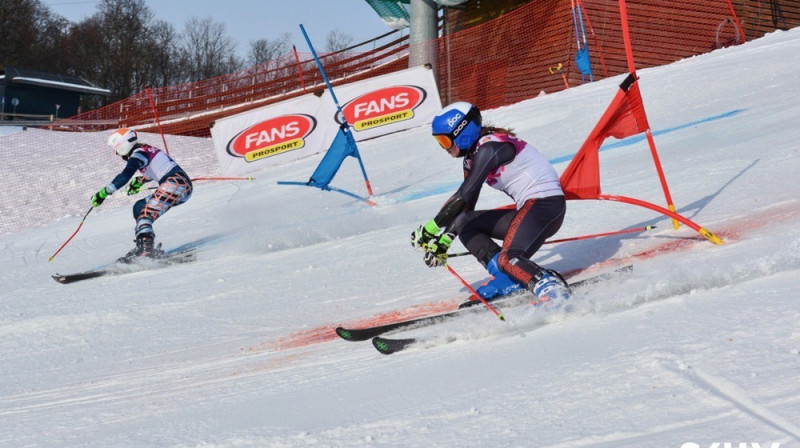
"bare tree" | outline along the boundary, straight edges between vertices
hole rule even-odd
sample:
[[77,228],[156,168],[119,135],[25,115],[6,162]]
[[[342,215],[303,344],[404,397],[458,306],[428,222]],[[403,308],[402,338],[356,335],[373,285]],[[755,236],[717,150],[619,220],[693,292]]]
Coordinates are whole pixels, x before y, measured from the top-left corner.
[[261,39],[250,42],[250,51],[248,55],[248,64],[252,67],[260,65],[273,60],[289,51],[289,47],[291,39],[290,33],[285,33],[273,40]]
[[[235,73],[241,70],[245,60],[252,65],[253,76],[243,82],[251,84],[268,80],[286,80],[292,77],[294,66],[285,62],[291,58],[291,34],[285,33],[274,39],[260,39],[251,43],[246,59],[237,58],[235,42],[226,35],[225,25],[210,18],[189,20],[180,34],[167,22],[156,19],[144,0],[98,0],[96,14],[77,23],[73,23],[51,12],[42,0],[0,0],[0,70],[6,65],[79,76],[110,90],[110,97],[84,96],[82,107],[87,110],[121,100],[140,92],[147,86],[157,87],[197,81]],[[328,34],[327,47],[328,52],[344,49],[354,38],[337,30]]]
[[45,71],[56,71],[63,66],[60,48],[68,30],[69,22],[62,17],[52,14],[49,9],[38,0],[1,0],[0,5],[0,66],[14,66]]
[[354,38],[352,36],[337,29],[336,29],[329,32],[326,39],[326,52],[337,52],[349,47],[352,42]]
[[[102,23],[100,16],[96,15],[71,26],[64,42],[64,53],[67,57],[69,66],[64,73],[81,77],[98,84],[104,88],[108,88],[99,77],[103,71],[105,63],[101,52],[105,45],[103,40]],[[104,103],[103,97],[91,95],[81,96],[81,109],[88,110],[98,107]]]
[[101,61],[101,69],[99,83],[113,92],[110,101],[114,101],[125,98],[141,90],[146,84],[148,66],[141,56],[150,45],[149,32],[153,14],[145,4],[144,0],[101,0],[97,15],[100,21],[102,37],[102,45],[98,50]]
[[69,68],[68,56],[63,53],[63,46],[71,24],[67,19],[52,13],[46,8],[39,9],[37,20],[39,32],[33,43],[37,50],[29,55],[28,59],[32,69],[40,67],[42,70],[61,73]]
[[187,21],[183,34],[183,41],[180,51],[189,81],[196,81],[216,77],[236,71],[241,68],[242,63],[235,53],[236,47],[234,41],[226,35],[225,23],[220,22],[214,22],[211,17],[200,19],[193,17]]
[[333,30],[328,33],[326,40],[326,51],[330,53],[323,58],[323,63],[326,68],[328,76],[334,79],[345,76],[349,73],[343,62],[348,56],[342,50],[348,48],[353,40],[353,37],[338,30]]
[[185,75],[180,63],[180,56],[178,46],[180,37],[171,24],[165,21],[158,20],[154,22],[149,35],[152,41],[146,50],[144,57],[148,68],[147,83],[152,86],[166,86],[178,83],[185,80]]

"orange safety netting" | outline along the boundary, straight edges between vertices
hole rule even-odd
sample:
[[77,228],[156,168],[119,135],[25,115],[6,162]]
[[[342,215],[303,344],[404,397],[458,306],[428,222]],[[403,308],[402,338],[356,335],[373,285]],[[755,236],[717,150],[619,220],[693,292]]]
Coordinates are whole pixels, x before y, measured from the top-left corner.
[[[467,100],[486,110],[534,97],[542,92],[551,93],[581,83],[581,76],[575,64],[577,46],[571,1],[532,1],[503,16],[420,45],[415,51],[432,51],[443,102]],[[153,88],[149,93],[155,107],[155,114],[146,91],[103,108],[86,112],[58,123],[62,130],[100,130],[126,126],[157,133],[156,113],[166,134],[208,136],[210,123],[219,118],[322,89],[324,85],[309,52],[286,55],[263,65],[221,77],[169,87]],[[720,41],[720,26],[725,40],[736,31],[726,24],[731,20],[731,9],[727,0],[637,0],[629,2],[629,19],[637,68],[661,65],[715,49]],[[617,0],[584,0],[576,2],[583,8],[583,22],[595,80],[627,72]],[[375,47],[363,52],[363,45],[344,52],[322,55],[321,60],[334,86],[408,68],[408,37],[390,33],[387,38],[370,43]],[[458,20],[458,14],[470,11],[448,10],[443,31]],[[752,24],[766,31],[767,27],[760,22]],[[562,71],[550,70],[561,64]]]
[[[324,83],[309,52],[290,54],[251,69],[199,82],[150,89],[102,108],[86,112],[37,130],[4,138],[10,158],[0,173],[10,187],[28,185],[30,178],[47,179],[50,185],[60,185],[62,201],[58,204],[43,203],[33,198],[16,197],[14,192],[30,192],[28,188],[7,188],[0,191],[0,233],[18,230],[69,215],[83,215],[89,197],[122,168],[105,146],[106,130],[127,126],[135,126],[143,141],[167,149],[193,177],[213,176],[219,172],[210,138],[210,125],[216,119],[324,89]],[[410,49],[407,36],[394,32],[342,52],[320,55],[333,86],[407,69],[409,51],[430,51],[443,102],[466,100],[484,109],[498,107],[578,85],[582,80],[574,59],[578,44],[571,3],[582,5],[588,47],[595,80],[628,72],[617,0],[552,0],[529,2],[504,15]],[[736,41],[731,4],[728,0],[628,0],[628,10],[633,52],[637,69],[659,65],[716,49],[721,42]],[[800,22],[796,2],[784,2],[785,22],[773,24],[765,9],[745,0],[731,0],[737,12],[744,11],[743,31],[748,39]],[[455,29],[459,14],[469,14],[475,5],[489,9],[493,0],[467,1],[467,10],[449,10],[443,28],[445,32]],[[42,172],[30,173],[26,165],[16,165],[27,157],[36,157],[41,163]],[[115,198],[108,206],[130,204],[125,198]],[[72,131],[68,133],[47,133],[46,129]],[[29,147],[33,136],[36,148]]]
[[[258,66],[235,73],[192,83],[149,89],[119,102],[57,122],[53,128],[64,130],[94,131],[134,126],[138,131],[159,132],[158,123],[165,134],[206,137],[210,135],[210,126],[213,120],[324,89],[324,83],[310,52],[295,53],[291,53]],[[349,50],[323,56],[327,75],[341,83],[357,81],[407,68],[408,36],[400,36],[397,32],[382,36],[384,42],[369,51],[358,52]]]
[[[573,86],[581,84],[581,75],[575,63],[578,40],[576,35],[571,1],[530,2],[502,17],[439,39],[437,65],[442,99],[447,101],[468,100],[483,108],[493,108],[531,98],[543,92],[550,93],[565,89],[565,81],[557,70],[549,70],[561,64],[568,85]],[[657,66],[716,49],[718,26],[732,17],[727,0],[670,0],[654,1],[632,0],[627,3],[634,55],[638,68]],[[586,39],[595,80],[628,72],[617,0],[585,0],[578,3],[582,6]]]

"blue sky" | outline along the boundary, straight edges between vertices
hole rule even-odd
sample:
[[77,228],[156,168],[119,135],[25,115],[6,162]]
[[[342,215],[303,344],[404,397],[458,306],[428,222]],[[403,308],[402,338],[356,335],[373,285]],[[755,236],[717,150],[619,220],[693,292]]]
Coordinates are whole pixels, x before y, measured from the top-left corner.
[[[192,17],[202,18],[211,17],[216,21],[225,23],[227,34],[236,41],[238,54],[245,55],[251,41],[264,38],[272,40],[285,33],[290,33],[298,51],[309,51],[299,29],[299,24],[303,24],[317,50],[323,51],[326,37],[331,30],[339,30],[353,37],[353,43],[361,42],[391,31],[369,5],[363,0],[293,0],[289,2],[272,0],[229,0],[225,2],[218,0],[145,0],[148,6],[158,19],[170,22],[178,32],[182,32],[185,22]],[[96,0],[42,0],[52,11],[76,23],[94,14],[100,1]]]

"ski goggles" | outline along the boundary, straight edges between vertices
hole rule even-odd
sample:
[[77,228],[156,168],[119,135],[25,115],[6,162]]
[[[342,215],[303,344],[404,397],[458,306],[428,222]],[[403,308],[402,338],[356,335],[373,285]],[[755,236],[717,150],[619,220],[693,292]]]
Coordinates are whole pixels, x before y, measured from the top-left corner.
[[453,145],[453,140],[451,136],[447,134],[435,134],[437,135],[433,135],[433,136],[442,148],[446,149],[446,150],[452,147]]
[[433,134],[433,136],[443,149],[449,150],[455,143],[454,141],[462,131],[466,129],[470,122],[475,122],[479,127],[481,124],[481,118],[479,110],[473,106],[459,122],[452,129],[451,133],[441,134]]

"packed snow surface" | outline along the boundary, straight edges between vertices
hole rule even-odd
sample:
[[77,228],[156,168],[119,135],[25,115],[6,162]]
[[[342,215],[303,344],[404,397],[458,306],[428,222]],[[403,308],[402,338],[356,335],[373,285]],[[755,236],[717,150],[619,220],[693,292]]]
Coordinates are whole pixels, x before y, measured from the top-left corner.
[[[358,144],[379,206],[373,207],[342,194],[305,187],[276,185],[279,180],[306,181],[322,155],[257,173],[253,182],[198,182],[192,199],[155,222],[156,237],[167,248],[197,245],[196,262],[61,285],[49,277],[108,264],[132,247],[133,227],[128,198],[114,196],[88,216],[78,234],[51,263],[47,260],[78,227],[83,211],[0,236],[0,446],[7,447],[692,447],[800,447],[800,112],[800,28],[638,73],[649,121],[677,211],[723,238],[726,244],[716,246],[685,226],[674,230],[671,220],[644,208],[608,201],[571,201],[558,239],[655,224],[655,230],[544,246],[534,260],[580,279],[632,264],[633,270],[575,292],[570,313],[519,306],[505,310],[506,323],[484,310],[450,322],[397,334],[433,337],[436,343],[384,357],[367,342],[347,342],[332,333],[336,325],[356,326],[449,309],[469,293],[445,268],[429,269],[409,244],[410,232],[435,214],[460,183],[461,165],[440,149],[424,127]],[[513,128],[563,171],[612,99],[622,75],[483,113],[486,121]],[[620,141],[609,139],[600,154],[604,192],[666,204],[647,143],[639,136]],[[67,201],[56,183],[30,177],[25,185],[4,182],[4,187],[57,210]],[[79,174],[84,189],[104,186],[122,165],[110,156],[102,173],[66,163],[53,168],[53,176]],[[363,196],[366,189],[357,162],[347,159],[332,185]],[[488,277],[473,257],[452,258],[451,266],[476,287]],[[12,150],[7,142],[25,141],[33,149],[53,133],[27,130],[0,136],[3,153]],[[505,196],[485,187],[479,209],[509,204]],[[90,195],[68,199],[88,210]],[[30,165],[46,162],[39,157],[25,157]],[[23,201],[2,207],[27,207]]]

